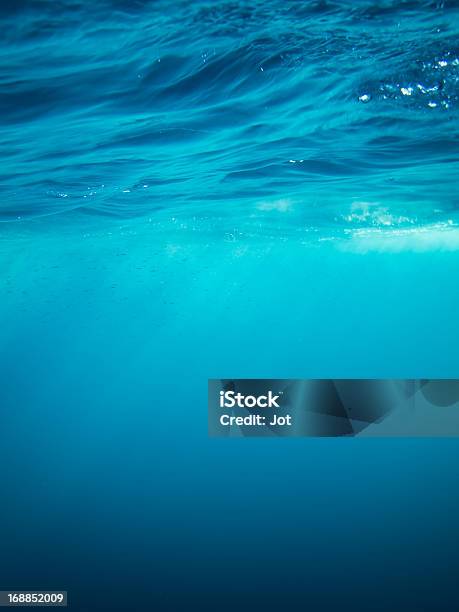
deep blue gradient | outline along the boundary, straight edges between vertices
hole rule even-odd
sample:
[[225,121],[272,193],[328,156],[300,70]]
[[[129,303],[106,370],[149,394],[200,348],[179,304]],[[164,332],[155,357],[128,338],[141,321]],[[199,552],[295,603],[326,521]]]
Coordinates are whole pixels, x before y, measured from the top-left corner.
[[223,377],[313,378],[368,377],[459,378],[458,187],[459,6],[454,2],[101,2],[49,1],[2,3],[3,41],[1,49],[0,356],[0,589],[67,589],[74,610],[404,610],[458,610],[459,443],[454,440],[207,439],[207,379]]

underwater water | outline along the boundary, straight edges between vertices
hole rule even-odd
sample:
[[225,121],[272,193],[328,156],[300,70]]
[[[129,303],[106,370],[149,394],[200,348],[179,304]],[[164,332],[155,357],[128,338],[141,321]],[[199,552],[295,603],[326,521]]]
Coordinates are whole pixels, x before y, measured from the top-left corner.
[[2,486],[0,513],[0,589],[67,589],[74,610],[278,609],[457,610],[459,472],[457,440],[208,439],[207,432],[207,378],[334,378],[343,377],[458,378],[459,288],[459,4],[455,2],[301,2],[57,1],[1,2],[3,40],[0,49],[0,471]]

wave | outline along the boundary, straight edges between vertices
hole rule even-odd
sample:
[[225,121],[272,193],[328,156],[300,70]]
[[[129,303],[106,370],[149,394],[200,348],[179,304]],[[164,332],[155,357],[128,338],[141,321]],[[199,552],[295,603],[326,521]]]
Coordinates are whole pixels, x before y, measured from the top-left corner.
[[93,215],[127,218],[169,212],[175,215],[231,218],[233,225],[248,222],[285,227],[401,227],[458,222],[458,190],[459,2],[314,2],[266,1],[209,3],[128,1],[92,2],[37,0],[2,4],[5,36],[1,51],[0,221],[8,221],[78,210]]

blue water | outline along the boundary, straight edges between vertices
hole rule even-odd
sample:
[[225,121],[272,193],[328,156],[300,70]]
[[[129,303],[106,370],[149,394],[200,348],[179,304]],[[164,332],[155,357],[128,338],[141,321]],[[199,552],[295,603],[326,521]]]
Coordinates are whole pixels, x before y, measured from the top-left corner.
[[1,3],[0,92],[0,589],[67,589],[74,610],[457,610],[459,449],[456,440],[223,440],[207,438],[207,379],[239,377],[307,378],[372,377],[458,378],[459,228],[459,5],[455,2],[151,2],[136,0],[86,3],[40,0]]

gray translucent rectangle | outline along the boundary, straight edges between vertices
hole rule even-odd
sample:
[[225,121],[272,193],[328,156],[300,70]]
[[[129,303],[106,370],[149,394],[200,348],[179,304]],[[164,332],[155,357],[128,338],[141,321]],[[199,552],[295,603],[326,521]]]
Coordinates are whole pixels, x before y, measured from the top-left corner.
[[414,436],[421,437],[459,437],[459,379],[211,379],[208,386],[208,430],[210,436],[229,437],[379,437]]
[[67,591],[20,591],[10,590],[8,591],[0,591],[0,607],[67,607]]

